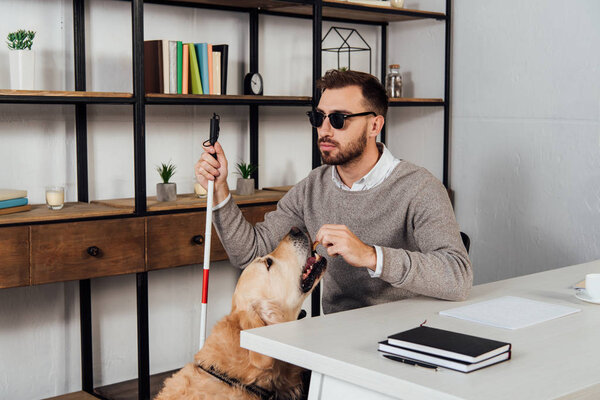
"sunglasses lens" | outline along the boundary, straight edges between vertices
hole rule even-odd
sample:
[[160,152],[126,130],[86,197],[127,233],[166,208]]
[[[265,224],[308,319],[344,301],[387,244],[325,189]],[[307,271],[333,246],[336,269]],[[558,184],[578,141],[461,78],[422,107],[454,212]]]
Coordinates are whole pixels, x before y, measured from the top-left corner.
[[309,116],[309,120],[312,126],[316,128],[320,127],[323,123],[324,119],[324,115],[321,113],[315,111],[311,111],[306,114]]
[[344,124],[344,115],[336,112],[337,113],[333,113],[329,114],[329,118],[331,126],[335,129],[342,129]]

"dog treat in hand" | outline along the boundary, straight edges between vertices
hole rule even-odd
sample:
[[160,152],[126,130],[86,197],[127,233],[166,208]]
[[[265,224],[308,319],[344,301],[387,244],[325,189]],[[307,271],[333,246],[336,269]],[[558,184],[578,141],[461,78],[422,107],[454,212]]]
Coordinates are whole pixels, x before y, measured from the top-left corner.
[[[316,251],[317,246],[321,243],[319,241],[315,241],[313,244],[312,250],[314,254]],[[319,254],[315,254],[315,260],[317,261],[322,257]]]

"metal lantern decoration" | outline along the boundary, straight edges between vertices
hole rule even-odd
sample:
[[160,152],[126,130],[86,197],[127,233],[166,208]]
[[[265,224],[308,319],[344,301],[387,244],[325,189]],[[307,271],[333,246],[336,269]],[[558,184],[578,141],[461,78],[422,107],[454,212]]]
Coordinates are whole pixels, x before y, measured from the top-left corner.
[[[323,38],[321,43],[323,52],[333,52],[337,53],[337,66],[340,70],[340,54],[347,53],[347,69],[351,70],[351,53],[356,52],[368,52],[369,58],[369,73],[371,73],[371,48],[368,44],[356,29],[340,27],[331,27]],[[331,33],[333,38],[329,40],[334,40],[336,44],[332,47],[323,47],[325,41]],[[336,34],[332,34],[333,31]]]

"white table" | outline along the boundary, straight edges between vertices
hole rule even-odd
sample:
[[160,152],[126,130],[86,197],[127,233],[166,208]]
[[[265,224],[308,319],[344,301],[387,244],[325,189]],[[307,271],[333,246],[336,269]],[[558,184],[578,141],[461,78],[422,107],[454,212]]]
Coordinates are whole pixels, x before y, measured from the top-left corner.
[[[588,263],[476,286],[466,302],[451,302],[422,297],[245,331],[241,335],[242,347],[313,370],[309,399],[510,399],[600,399],[600,305],[586,303],[574,297],[573,284],[584,279],[586,273],[600,273],[600,260]],[[434,370],[412,366],[385,359],[377,352],[377,343],[390,334],[416,327],[426,319],[428,326],[451,330],[513,343],[512,360],[467,374],[445,369]],[[439,311],[506,295],[512,295],[580,308],[581,312],[518,330],[501,329],[438,315]]]

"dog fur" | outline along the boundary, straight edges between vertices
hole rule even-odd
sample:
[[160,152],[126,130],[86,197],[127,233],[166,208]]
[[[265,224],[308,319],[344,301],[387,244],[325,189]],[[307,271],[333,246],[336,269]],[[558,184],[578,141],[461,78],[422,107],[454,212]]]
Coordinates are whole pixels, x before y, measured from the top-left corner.
[[315,278],[310,290],[304,292],[300,286],[301,278],[307,259],[311,254],[312,243],[306,234],[293,228],[272,253],[256,259],[244,269],[239,279],[233,296],[231,313],[223,318],[214,326],[203,347],[194,357],[194,362],[187,365],[165,381],[163,388],[155,400],[189,400],[216,399],[255,400],[259,398],[240,387],[232,387],[202,370],[199,366],[207,368],[211,366],[246,385],[255,385],[277,394],[277,399],[298,399],[301,393],[301,368],[240,347],[240,331],[293,320],[297,318],[303,302],[312,291],[323,275],[324,267]]

